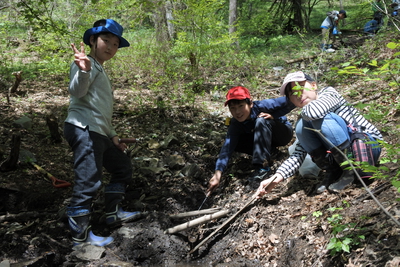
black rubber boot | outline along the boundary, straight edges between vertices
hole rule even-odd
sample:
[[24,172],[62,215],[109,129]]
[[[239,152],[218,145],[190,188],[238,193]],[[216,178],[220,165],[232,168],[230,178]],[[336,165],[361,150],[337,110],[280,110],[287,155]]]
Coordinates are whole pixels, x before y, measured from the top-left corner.
[[89,243],[95,246],[106,246],[115,240],[111,237],[103,237],[94,235],[91,230],[90,219],[90,212],[88,208],[82,207],[67,207],[67,213],[69,225],[73,241],[73,246],[75,246],[84,243]]
[[310,154],[311,157],[313,161],[320,169],[325,170],[329,168],[329,167],[334,161],[329,155],[326,148],[324,147],[320,147],[317,149],[313,150]]
[[342,190],[349,186],[353,183],[354,179],[354,171],[351,169],[347,169],[351,166],[349,164],[343,165],[341,164],[346,161],[348,161],[346,157],[350,147],[350,142],[346,142],[341,145],[336,148],[337,147],[331,148],[331,152],[336,162],[339,164],[343,171],[342,174],[337,182],[333,183],[329,186],[329,190],[338,193]]
[[125,185],[118,183],[113,183],[115,184],[110,184],[106,186],[105,191],[105,200],[106,222],[107,224],[113,227],[117,226],[124,222],[128,222],[142,217],[143,213],[137,211],[135,212],[127,212],[123,210],[120,204],[124,198],[125,192]]
[[325,173],[324,178],[321,183],[317,186],[316,191],[317,194],[321,194],[323,192],[328,189],[329,186],[333,183],[338,180],[342,173],[343,172],[341,168],[337,165],[338,166],[332,166],[332,168],[325,170]]
[[324,147],[320,147],[310,153],[312,159],[320,169],[324,170],[324,177],[321,183],[317,186],[316,190],[316,194],[320,194],[326,190],[331,184],[338,180],[342,173],[342,169],[340,167],[329,153],[327,153],[327,149]]

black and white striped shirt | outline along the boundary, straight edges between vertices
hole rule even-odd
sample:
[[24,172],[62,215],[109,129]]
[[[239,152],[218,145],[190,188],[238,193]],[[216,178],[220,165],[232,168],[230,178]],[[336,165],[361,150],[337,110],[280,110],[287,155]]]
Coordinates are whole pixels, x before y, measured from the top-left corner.
[[[333,112],[343,118],[347,125],[352,124],[354,125],[354,119],[359,126],[363,127],[363,131],[369,134],[376,139],[382,140],[383,138],[379,130],[366,119],[351,105],[332,87],[327,87],[318,92],[318,98],[302,108],[301,115],[304,120],[309,121],[324,118],[329,113]],[[292,155],[278,168],[277,173],[280,173],[285,179],[294,175],[298,170],[306,157],[307,153],[301,145],[300,142],[298,142]]]

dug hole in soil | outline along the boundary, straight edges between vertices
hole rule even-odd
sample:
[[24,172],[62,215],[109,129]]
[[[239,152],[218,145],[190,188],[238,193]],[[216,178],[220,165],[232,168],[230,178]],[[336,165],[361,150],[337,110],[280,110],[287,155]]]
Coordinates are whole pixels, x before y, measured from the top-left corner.
[[[229,209],[228,215],[173,234],[165,234],[167,229],[200,217],[196,216],[174,219],[169,215],[198,210],[204,199],[208,181],[213,174],[215,162],[226,133],[225,119],[228,115],[223,105],[224,99],[206,95],[201,101],[207,101],[208,111],[188,106],[164,109],[131,106],[129,99],[136,99],[139,93],[127,89],[116,90],[115,123],[117,132],[123,137],[141,137],[140,142],[130,145],[128,153],[134,165],[134,175],[123,203],[124,210],[147,212],[147,216],[139,220],[111,229],[106,226],[103,215],[103,192],[99,192],[93,207],[93,231],[100,235],[111,235],[116,240],[104,249],[87,246],[72,251],[70,234],[64,212],[73,187],[55,188],[43,174],[29,164],[20,162],[15,170],[0,173],[1,224],[0,257],[2,266],[349,266],[398,266],[400,248],[398,226],[382,211],[361,186],[355,185],[338,194],[324,193],[320,195],[312,194],[319,178],[295,176],[280,184],[265,199],[256,200],[241,211],[235,218],[196,250],[192,250],[234,214],[239,211],[251,200],[254,190],[246,181],[251,172],[251,156],[236,153],[231,160],[220,187],[205,202],[201,209]],[[38,165],[58,178],[73,183],[72,153],[67,143],[63,140],[57,144],[51,137],[45,119],[50,115],[58,119],[60,134],[68,103],[67,89],[51,85],[56,77],[50,77],[45,86],[23,82],[19,85],[23,95],[11,98],[11,105],[0,104],[2,119],[0,123],[1,145],[1,162],[9,156],[13,134],[21,133],[21,148],[34,154]],[[350,226],[339,232],[338,237],[351,237],[350,252],[340,252],[332,257],[326,247],[332,237],[332,226],[328,221],[339,213],[343,218],[339,224]],[[377,180],[370,183],[372,189],[382,186],[375,194],[379,201],[397,219],[399,215],[398,192],[384,180]],[[288,156],[287,147],[281,147],[273,161],[273,170]],[[27,129],[17,127],[14,122],[27,115],[32,121],[31,127]],[[153,98],[150,91],[142,90],[140,94],[143,99]],[[278,97],[277,90],[268,95],[262,95],[263,98]],[[390,123],[398,125],[396,113]],[[109,174],[104,172],[104,184],[109,180]],[[290,120],[295,123],[296,115],[289,115]],[[394,137],[384,133],[386,141]],[[397,166],[387,166],[394,172]],[[358,99],[363,99],[363,95],[357,95]],[[273,77],[279,82],[281,77]]]

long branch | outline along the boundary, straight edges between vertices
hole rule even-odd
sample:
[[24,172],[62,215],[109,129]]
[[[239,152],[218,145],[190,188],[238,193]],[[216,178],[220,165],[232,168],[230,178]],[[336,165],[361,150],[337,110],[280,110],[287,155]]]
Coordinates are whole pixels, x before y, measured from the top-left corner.
[[209,209],[205,209],[196,211],[192,211],[176,214],[170,215],[168,216],[172,219],[177,219],[187,217],[200,215],[209,214],[216,213],[214,212],[220,211],[220,208],[213,208]]
[[226,216],[230,211],[226,209],[225,209],[212,214],[205,215],[201,217],[187,222],[168,229],[163,232],[166,234],[171,234],[184,230],[188,229],[203,223]]

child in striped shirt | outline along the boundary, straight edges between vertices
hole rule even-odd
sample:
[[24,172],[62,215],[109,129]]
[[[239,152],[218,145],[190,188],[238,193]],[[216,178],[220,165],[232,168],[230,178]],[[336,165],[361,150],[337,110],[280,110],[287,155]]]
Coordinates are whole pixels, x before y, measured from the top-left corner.
[[[266,193],[268,193],[280,182],[289,177],[293,176],[300,167],[308,152],[320,169],[325,170],[325,176],[322,182],[317,188],[316,193],[321,193],[327,189],[334,192],[339,192],[349,185],[354,181],[354,172],[351,170],[346,170],[346,166],[340,164],[348,160],[340,152],[345,152],[350,148],[351,132],[348,126],[349,124],[358,125],[363,128],[363,132],[368,136],[371,141],[382,140],[382,136],[379,130],[367,120],[352,106],[332,87],[327,87],[317,91],[317,83],[308,75],[300,71],[287,75],[280,89],[281,94],[286,96],[295,106],[301,108],[301,117],[298,121],[295,128],[296,135],[299,140],[292,155],[278,168],[275,175],[262,182],[256,194],[260,197]],[[379,159],[381,149],[379,146],[374,144],[372,150],[375,163]],[[330,141],[328,142],[317,132],[306,128],[318,130]]]

